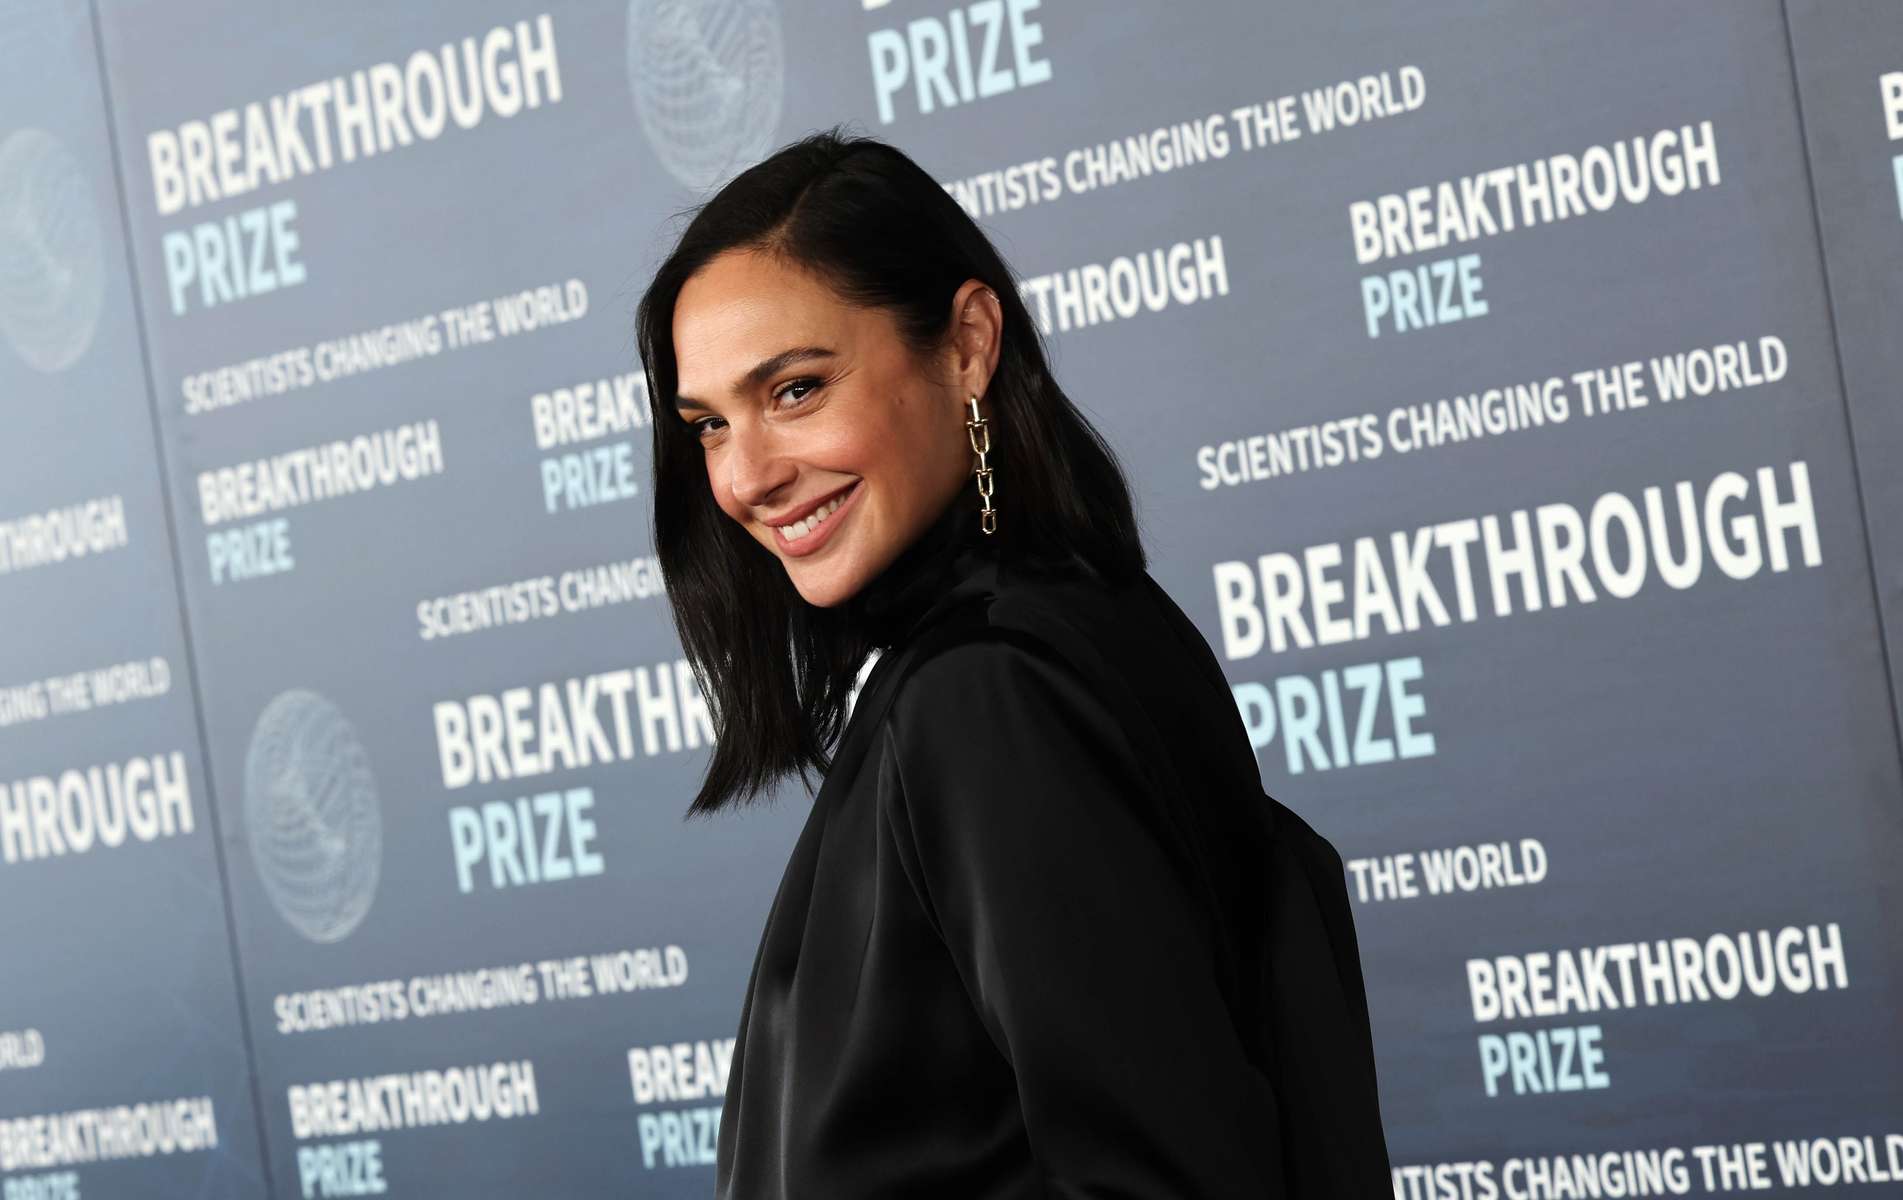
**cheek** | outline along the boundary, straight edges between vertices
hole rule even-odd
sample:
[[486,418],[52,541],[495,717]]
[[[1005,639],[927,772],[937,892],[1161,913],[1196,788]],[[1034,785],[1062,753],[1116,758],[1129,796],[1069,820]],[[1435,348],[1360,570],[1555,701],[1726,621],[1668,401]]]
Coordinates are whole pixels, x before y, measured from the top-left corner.
[[855,471],[880,459],[882,447],[890,445],[893,434],[887,414],[878,405],[860,404],[851,406],[842,405],[831,411],[816,415],[801,431],[799,454],[808,462],[834,469]]
[[928,410],[922,405],[909,414],[902,427],[891,432],[892,445],[902,445],[916,483],[923,487],[930,487],[954,468],[950,465],[970,457],[970,449],[962,422],[952,422],[941,413]]

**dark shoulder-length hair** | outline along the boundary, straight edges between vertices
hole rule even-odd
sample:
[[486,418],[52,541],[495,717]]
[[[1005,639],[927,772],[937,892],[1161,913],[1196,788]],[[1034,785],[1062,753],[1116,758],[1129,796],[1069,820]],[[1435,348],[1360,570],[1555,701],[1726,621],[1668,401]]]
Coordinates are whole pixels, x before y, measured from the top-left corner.
[[1003,313],[999,360],[983,400],[992,435],[988,460],[1010,501],[994,543],[1004,557],[1077,555],[1106,579],[1130,579],[1147,565],[1126,480],[1110,447],[1059,387],[1009,268],[975,222],[935,179],[896,147],[834,127],[793,142],[738,175],[698,208],[637,305],[635,331],[652,409],[653,541],[683,649],[709,705],[716,740],[706,774],[687,816],[712,814],[737,797],[750,802],[788,773],[830,770],[832,749],[846,722],[848,698],[872,646],[851,620],[851,602],[822,609],[802,599],[775,555],[719,509],[711,492],[700,443],[675,409],[678,372],[671,332],[676,302],[686,281],[717,255],[730,250],[769,251],[823,279],[845,302],[888,310],[906,344],[921,359],[945,345],[955,291],[968,279],[978,278],[997,294]]

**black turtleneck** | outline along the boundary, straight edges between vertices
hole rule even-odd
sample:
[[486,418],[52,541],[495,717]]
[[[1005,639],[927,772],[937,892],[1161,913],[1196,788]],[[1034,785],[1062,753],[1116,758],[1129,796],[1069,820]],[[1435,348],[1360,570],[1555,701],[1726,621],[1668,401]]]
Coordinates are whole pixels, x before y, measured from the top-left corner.
[[1006,502],[996,536],[981,532],[977,497],[963,488],[890,566],[835,609],[880,644],[776,892],[746,989],[717,1135],[715,1193],[721,1200],[880,1200],[898,1195],[1010,1200],[1033,1196],[1370,1197],[1390,1188],[1365,997],[1341,855],[1262,793],[1256,754],[1219,661],[1194,625],[1147,573],[1114,583],[1078,567],[1083,556],[1033,548]]
[[899,643],[931,614],[971,591],[981,577],[989,578],[1001,558],[996,536],[982,533],[978,505],[961,492],[882,572],[845,602],[845,619],[866,634],[872,644],[884,650]]

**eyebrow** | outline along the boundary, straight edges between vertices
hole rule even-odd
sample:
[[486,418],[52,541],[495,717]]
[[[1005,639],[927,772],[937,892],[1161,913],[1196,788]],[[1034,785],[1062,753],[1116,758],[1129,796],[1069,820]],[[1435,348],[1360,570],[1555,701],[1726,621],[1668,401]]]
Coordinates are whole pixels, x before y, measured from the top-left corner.
[[[736,398],[791,365],[815,359],[835,357],[836,351],[818,346],[801,346],[782,351],[763,360],[747,371],[731,390]],[[695,410],[712,411],[704,401],[678,394],[675,399],[677,411]]]

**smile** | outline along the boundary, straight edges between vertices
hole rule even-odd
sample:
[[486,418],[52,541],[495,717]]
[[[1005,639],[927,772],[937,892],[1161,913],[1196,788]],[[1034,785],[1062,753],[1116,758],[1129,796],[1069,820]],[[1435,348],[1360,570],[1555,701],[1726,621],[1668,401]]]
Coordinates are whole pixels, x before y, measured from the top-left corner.
[[802,520],[787,525],[775,526],[783,549],[789,554],[797,556],[816,550],[827,540],[836,515],[843,508],[851,504],[858,491],[858,481],[849,488],[820,506]]

